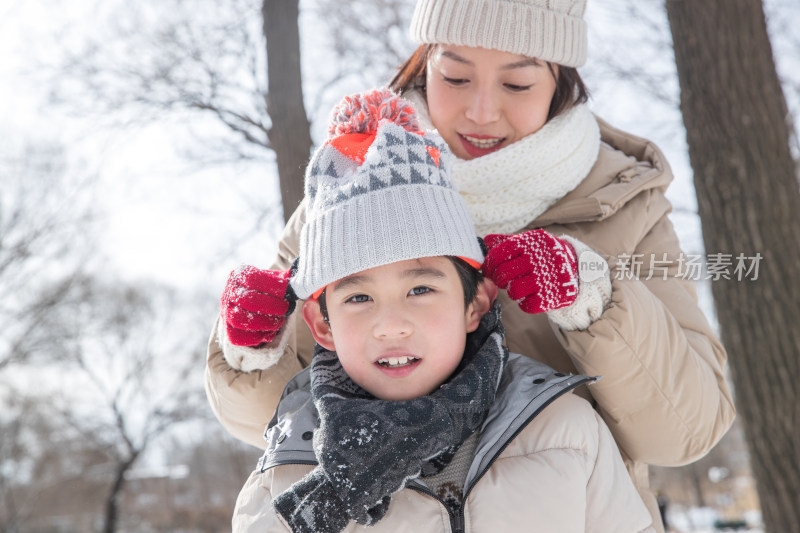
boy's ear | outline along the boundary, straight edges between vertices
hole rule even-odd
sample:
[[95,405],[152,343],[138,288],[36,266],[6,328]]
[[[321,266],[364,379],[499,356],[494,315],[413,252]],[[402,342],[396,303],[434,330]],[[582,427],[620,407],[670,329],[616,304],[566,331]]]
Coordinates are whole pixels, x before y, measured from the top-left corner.
[[467,309],[467,332],[471,332],[475,330],[479,324],[482,317],[491,309],[498,294],[498,289],[494,282],[488,278],[484,278],[484,280],[478,285],[475,299],[470,304]]
[[302,310],[303,317],[317,343],[324,348],[331,351],[336,351],[330,326],[325,320],[321,311],[318,299],[309,299],[304,302]]

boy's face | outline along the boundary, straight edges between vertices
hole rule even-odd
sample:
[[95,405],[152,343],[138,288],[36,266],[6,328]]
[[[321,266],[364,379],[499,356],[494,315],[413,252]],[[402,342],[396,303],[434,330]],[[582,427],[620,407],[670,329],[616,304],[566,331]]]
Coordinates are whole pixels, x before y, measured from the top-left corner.
[[343,368],[355,382],[378,398],[386,400],[406,400],[431,393],[449,377],[458,365],[463,355],[467,333],[475,330],[490,304],[485,290],[479,288],[479,297],[465,309],[462,285],[454,265],[445,256],[402,261],[366,270],[330,284],[326,291],[326,301],[330,325],[325,324],[317,300],[307,300],[302,312],[318,343],[327,349],[336,351]]

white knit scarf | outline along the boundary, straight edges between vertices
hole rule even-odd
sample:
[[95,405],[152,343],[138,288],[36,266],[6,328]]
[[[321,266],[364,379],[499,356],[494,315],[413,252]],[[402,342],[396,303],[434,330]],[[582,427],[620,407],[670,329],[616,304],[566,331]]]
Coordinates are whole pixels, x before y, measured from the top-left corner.
[[[453,172],[453,179],[475,220],[477,232],[482,236],[492,233],[510,233],[521,230],[578,185],[587,176],[597,159],[600,143],[600,131],[596,120],[586,104],[580,104],[549,121],[538,131],[493,153],[471,160],[456,159]],[[414,91],[404,95],[417,109],[421,127],[435,130],[430,119],[425,98],[421,93]]]

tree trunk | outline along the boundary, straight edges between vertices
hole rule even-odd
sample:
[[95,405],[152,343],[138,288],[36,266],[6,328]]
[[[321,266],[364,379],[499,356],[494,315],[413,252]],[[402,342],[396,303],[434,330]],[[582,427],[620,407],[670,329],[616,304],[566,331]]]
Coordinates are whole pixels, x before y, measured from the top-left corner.
[[103,529],[103,533],[114,533],[117,531],[119,516],[119,503],[125,482],[125,475],[129,470],[138,457],[140,452],[138,450],[130,457],[117,463],[114,479],[106,498],[105,521]]
[[270,146],[275,150],[284,216],[287,221],[303,197],[303,176],[312,146],[309,123],[304,107],[302,87],[298,17],[298,0],[264,0],[262,5],[263,29],[266,40],[268,71],[268,96],[267,109],[271,122],[269,137]]
[[[790,146],[790,131],[787,107],[775,67],[761,0],[666,0],[681,90],[681,102],[707,254],[732,254],[715,258],[729,263],[729,278],[711,282],[723,341],[728,351],[739,412],[743,421],[767,532],[800,531],[800,444],[800,386],[800,274],[800,193]],[[754,267],[748,275],[736,266]]]

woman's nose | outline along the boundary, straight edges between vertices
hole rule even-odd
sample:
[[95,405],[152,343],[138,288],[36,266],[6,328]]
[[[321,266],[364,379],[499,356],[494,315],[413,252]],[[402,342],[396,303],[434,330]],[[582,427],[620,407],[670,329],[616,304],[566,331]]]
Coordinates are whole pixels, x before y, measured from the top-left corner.
[[466,118],[479,125],[490,124],[498,119],[500,112],[500,104],[496,95],[489,88],[477,88],[470,96],[470,100],[466,112]]

